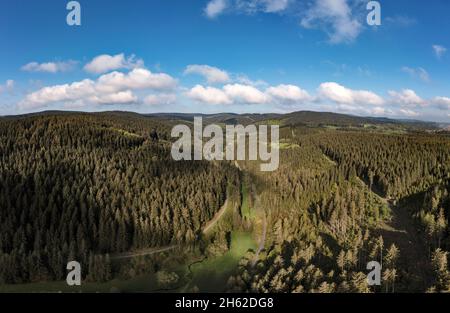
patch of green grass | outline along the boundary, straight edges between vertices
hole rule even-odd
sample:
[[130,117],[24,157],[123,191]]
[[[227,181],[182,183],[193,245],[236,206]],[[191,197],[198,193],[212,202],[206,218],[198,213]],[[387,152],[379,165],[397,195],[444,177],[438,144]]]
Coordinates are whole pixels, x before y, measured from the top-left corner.
[[244,256],[249,249],[255,250],[257,246],[250,233],[240,232],[232,232],[231,237],[231,245],[230,250],[223,255],[206,259],[205,261],[196,264],[191,267],[192,273],[192,279],[188,287],[189,288],[196,286],[202,292],[219,292],[224,291],[227,282],[229,278],[235,271],[241,258]]

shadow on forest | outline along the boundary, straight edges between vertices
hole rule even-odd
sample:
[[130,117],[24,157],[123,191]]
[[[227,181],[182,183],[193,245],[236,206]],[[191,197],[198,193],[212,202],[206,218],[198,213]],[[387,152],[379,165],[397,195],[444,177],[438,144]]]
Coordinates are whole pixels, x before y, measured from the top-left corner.
[[400,250],[400,256],[398,265],[399,277],[399,281],[404,282],[397,291],[404,292],[424,292],[431,284],[432,271],[430,265],[430,252],[424,240],[425,235],[418,224],[414,219],[413,215],[419,208],[422,203],[425,192],[421,192],[407,197],[401,198],[396,205],[391,205],[392,217],[390,221],[374,231],[374,235],[383,237],[385,247],[388,248],[394,243]]

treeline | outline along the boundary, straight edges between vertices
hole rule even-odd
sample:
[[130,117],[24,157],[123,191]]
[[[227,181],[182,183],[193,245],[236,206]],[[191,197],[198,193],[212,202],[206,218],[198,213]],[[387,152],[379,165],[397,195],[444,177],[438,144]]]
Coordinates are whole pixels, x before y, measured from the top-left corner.
[[[124,119],[114,115],[67,114],[44,117],[40,116],[14,120],[0,120],[0,283],[14,283],[61,279],[66,272],[65,267],[68,261],[77,260],[82,264],[84,273],[93,280],[108,280],[111,276],[110,254],[177,243],[189,243],[194,241],[207,221],[211,219],[225,201],[227,184],[239,184],[239,174],[232,165],[203,162],[173,162],[170,156],[170,144],[163,141],[169,137],[167,126],[131,116]],[[151,138],[151,132],[157,132],[160,141]]]

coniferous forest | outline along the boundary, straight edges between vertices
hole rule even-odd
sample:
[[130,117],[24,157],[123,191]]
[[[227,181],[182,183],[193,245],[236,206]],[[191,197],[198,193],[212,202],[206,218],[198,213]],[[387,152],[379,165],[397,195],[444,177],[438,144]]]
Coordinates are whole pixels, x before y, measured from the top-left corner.
[[[450,134],[433,124],[370,119],[327,113],[300,112],[283,115],[240,115],[220,114],[204,116],[205,122],[220,125],[246,123],[250,121],[280,125],[280,167],[275,172],[260,172],[258,161],[174,161],[170,153],[172,144],[171,129],[176,124],[192,125],[192,115],[142,115],[124,112],[86,113],[45,112],[38,114],[0,118],[0,291],[60,291],[67,275],[66,264],[74,259],[82,265],[83,279],[92,290],[201,292],[206,291],[251,292],[450,292],[450,268],[448,262],[450,247]],[[373,260],[382,264],[381,285],[367,285],[367,264]],[[151,284],[138,284],[142,277]],[[56,287],[48,287],[54,282],[62,282]],[[132,287],[123,283],[133,281]]]

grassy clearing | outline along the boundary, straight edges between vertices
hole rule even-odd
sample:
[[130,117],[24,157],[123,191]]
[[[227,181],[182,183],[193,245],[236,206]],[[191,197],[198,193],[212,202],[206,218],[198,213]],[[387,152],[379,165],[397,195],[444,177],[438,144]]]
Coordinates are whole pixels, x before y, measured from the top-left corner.
[[236,269],[240,260],[246,253],[250,249],[256,250],[257,245],[250,233],[240,232],[233,232],[231,235],[231,246],[228,252],[221,256],[215,257],[196,264],[191,267],[192,273],[192,279],[187,288],[192,288],[195,286],[202,292],[220,292],[224,290],[229,277]]

